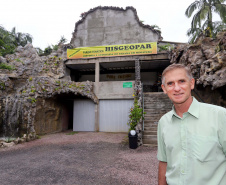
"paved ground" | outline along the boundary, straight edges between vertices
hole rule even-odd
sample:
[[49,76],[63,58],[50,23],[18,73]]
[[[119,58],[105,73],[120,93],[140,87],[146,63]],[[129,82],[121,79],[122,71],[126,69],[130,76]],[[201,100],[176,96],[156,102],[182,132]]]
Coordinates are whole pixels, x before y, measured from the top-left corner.
[[73,135],[68,135],[64,133],[53,134],[44,136],[37,140],[22,144],[17,145],[13,147],[5,149],[0,149],[0,185],[26,185],[30,184],[39,185],[45,184],[84,185],[91,185],[95,184],[100,185],[106,185],[110,184],[117,185],[137,184],[142,185],[142,184],[157,185],[157,169],[156,148],[144,147],[140,147],[136,149],[129,149],[126,139],[127,135],[123,133],[109,133],[81,132]]

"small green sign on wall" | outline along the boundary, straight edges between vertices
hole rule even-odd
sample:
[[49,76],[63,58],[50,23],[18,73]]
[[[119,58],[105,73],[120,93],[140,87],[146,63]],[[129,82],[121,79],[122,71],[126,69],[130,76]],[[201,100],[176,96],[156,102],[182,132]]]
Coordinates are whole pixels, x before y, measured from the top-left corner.
[[123,88],[132,88],[133,84],[132,86],[132,82],[123,82]]

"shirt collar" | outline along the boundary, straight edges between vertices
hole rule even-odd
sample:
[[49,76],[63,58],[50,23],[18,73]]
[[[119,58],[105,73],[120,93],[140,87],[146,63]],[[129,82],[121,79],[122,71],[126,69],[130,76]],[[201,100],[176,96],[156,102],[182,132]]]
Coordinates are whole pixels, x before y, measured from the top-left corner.
[[193,99],[192,103],[189,108],[188,113],[189,113],[194,116],[194,117],[199,118],[199,104],[200,104],[193,96]]
[[[192,103],[189,108],[188,113],[197,118],[199,118],[199,103],[193,96],[193,100]],[[173,114],[172,113],[172,117],[173,115],[177,117],[180,118],[176,113],[174,106],[173,105],[172,112]]]

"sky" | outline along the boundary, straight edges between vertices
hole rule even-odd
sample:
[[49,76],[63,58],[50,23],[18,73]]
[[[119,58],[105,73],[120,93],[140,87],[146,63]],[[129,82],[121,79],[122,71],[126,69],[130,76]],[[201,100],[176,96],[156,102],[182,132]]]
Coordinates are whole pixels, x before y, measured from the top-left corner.
[[190,4],[196,0],[110,0],[56,0],[0,0],[1,7],[0,14],[0,25],[9,31],[11,31],[13,27],[16,27],[16,31],[31,34],[33,38],[33,42],[32,43],[34,47],[38,47],[42,49],[52,45],[57,44],[62,35],[67,39],[67,43],[69,43],[72,37],[76,22],[81,19],[80,17],[81,13],[89,11],[92,8],[99,6],[111,6],[120,7],[125,9],[128,6],[133,6],[137,11],[139,19],[143,21],[144,24],[153,25],[157,25],[161,28],[162,36],[164,41],[183,42],[188,42],[188,37],[186,36],[186,32],[190,27],[192,19],[185,16],[185,11]]

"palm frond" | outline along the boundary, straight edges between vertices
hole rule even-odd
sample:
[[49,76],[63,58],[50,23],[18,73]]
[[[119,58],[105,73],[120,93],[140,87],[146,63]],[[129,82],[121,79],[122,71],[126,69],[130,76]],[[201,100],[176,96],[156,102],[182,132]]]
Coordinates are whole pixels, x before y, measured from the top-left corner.
[[199,10],[193,17],[191,24],[191,28],[194,28],[201,27],[201,21],[200,16],[201,12]]
[[222,4],[224,5],[220,4],[216,4],[215,7],[214,12],[218,14],[219,14],[219,15],[224,23],[226,23],[226,5]]
[[193,2],[190,6],[189,4],[189,7],[186,9],[185,14],[189,19],[193,13],[199,6],[200,2],[198,1]]
[[200,19],[201,21],[206,19],[208,16],[209,10],[209,6],[205,6],[201,8],[199,12],[200,12],[199,17],[200,15]]

